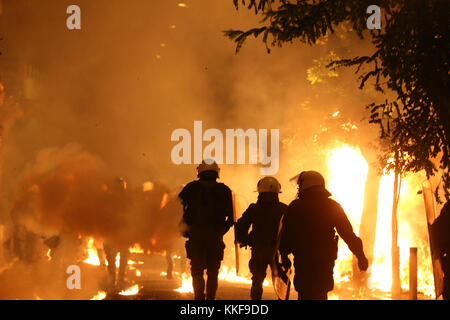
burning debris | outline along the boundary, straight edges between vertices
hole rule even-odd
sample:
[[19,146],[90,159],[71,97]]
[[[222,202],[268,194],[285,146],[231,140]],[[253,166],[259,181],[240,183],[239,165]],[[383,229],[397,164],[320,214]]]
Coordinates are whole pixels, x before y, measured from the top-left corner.
[[[241,284],[251,285],[252,281],[249,277],[238,276],[236,273],[236,269],[232,268],[230,269],[226,266],[222,266],[219,273],[218,278],[222,281],[230,283]],[[177,292],[182,293],[193,293],[192,281],[192,277],[186,273],[181,274],[181,280],[182,282],[180,287],[174,290]],[[269,282],[266,280],[264,280],[263,284],[264,288],[269,286]]]
[[106,298],[107,294],[105,291],[100,291],[96,294],[98,295],[96,295],[89,300],[104,300]]
[[126,296],[130,296],[135,295],[139,293],[140,288],[138,284],[136,284],[129,288],[121,291],[120,290],[119,295]]
[[180,287],[174,290],[177,292],[182,293],[192,293],[194,292],[192,284],[192,277],[189,276],[185,273],[183,273],[181,277],[182,283]]

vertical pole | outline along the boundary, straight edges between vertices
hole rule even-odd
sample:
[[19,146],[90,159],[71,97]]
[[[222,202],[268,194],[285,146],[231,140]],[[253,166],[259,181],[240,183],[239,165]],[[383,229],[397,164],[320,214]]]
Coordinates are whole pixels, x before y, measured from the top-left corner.
[[410,253],[409,274],[409,280],[410,296],[410,300],[417,300],[417,248],[410,248]]

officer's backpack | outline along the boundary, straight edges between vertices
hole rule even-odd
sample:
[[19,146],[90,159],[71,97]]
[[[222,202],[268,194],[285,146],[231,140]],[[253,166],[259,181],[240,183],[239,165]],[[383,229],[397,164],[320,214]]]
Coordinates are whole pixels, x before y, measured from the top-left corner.
[[187,223],[214,229],[219,230],[224,226],[225,220],[225,194],[221,184],[213,181],[196,181],[192,186],[193,189],[189,201],[187,208],[186,217],[189,217]]

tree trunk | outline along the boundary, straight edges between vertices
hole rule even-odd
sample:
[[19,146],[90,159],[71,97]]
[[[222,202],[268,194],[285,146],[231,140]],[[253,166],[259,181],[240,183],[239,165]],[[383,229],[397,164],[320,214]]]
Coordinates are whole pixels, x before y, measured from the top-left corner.
[[400,260],[398,242],[398,229],[397,212],[398,204],[400,193],[401,179],[400,174],[398,170],[396,170],[395,175],[393,195],[392,218],[392,225],[391,223],[392,231],[392,245],[391,249],[392,259],[392,289],[391,291],[392,295],[392,299],[399,299],[401,291],[400,272]]

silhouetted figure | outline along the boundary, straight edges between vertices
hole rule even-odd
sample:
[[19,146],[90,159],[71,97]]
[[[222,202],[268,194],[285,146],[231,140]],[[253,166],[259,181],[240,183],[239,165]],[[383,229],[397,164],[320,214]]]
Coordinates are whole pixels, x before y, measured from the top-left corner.
[[[121,243],[117,243],[117,241],[110,239],[103,241],[103,247],[107,263],[108,264],[109,286],[108,290],[113,291],[120,291],[125,285],[125,277],[127,269],[128,264],[129,250],[130,244],[125,243],[125,241],[121,241]],[[121,201],[128,201],[126,191],[127,193],[127,185],[126,181],[122,178],[118,178],[112,187],[112,191],[115,197],[119,197]],[[116,257],[120,252],[120,258],[119,271],[116,277]]]
[[163,218],[160,219],[158,231],[161,246],[165,249],[167,266],[167,278],[171,279],[175,264],[173,257],[175,255],[180,256],[180,271],[185,273],[186,266],[182,264],[186,262],[184,250],[184,242],[181,236],[178,223],[183,213],[183,209],[177,196],[180,190],[178,188],[178,192],[168,194],[167,201],[160,213]]
[[[124,286],[129,254],[129,246],[125,245],[117,245],[110,242],[104,242],[104,250],[106,258],[108,265],[107,270],[108,268],[110,290],[114,290],[123,289]],[[116,261],[116,257],[120,252],[119,267],[119,271],[116,277],[117,270]]]
[[211,300],[215,299],[218,283],[218,272],[223,258],[225,245],[223,241],[223,237],[233,224],[233,212],[232,195],[231,191],[225,184],[216,182],[219,176],[219,168],[214,161],[205,160],[197,167],[199,180],[191,182],[185,186],[179,195],[183,205],[183,215],[182,222],[185,228],[183,236],[189,239],[185,243],[187,256],[191,261],[191,273],[193,280],[194,295],[196,300],[201,300],[205,299],[205,285],[204,272],[206,269],[207,274],[206,291],[206,299]]
[[105,265],[105,258],[104,245],[102,240],[96,239],[94,237],[94,246],[96,250],[96,253],[100,263],[100,266],[104,267]]
[[40,237],[29,229],[27,221],[27,212],[32,212],[36,194],[37,194],[37,187],[33,186],[23,194],[23,196],[14,202],[13,206],[10,213],[12,225],[12,235],[10,243],[11,254],[19,259],[19,261],[26,263],[31,263],[36,261],[38,257],[37,246]]
[[294,255],[294,265],[295,269],[294,284],[295,288],[298,293],[298,299],[305,300],[326,300],[328,292],[334,288],[333,270],[338,250],[338,237],[335,232],[336,230],[358,259],[358,265],[361,271],[366,271],[368,267],[368,262],[365,256],[361,239],[356,236],[351,225],[342,207],[335,201],[329,198],[331,194],[326,190],[324,178],[316,171],[307,171],[300,174],[297,181],[299,189],[298,198],[291,203],[286,212],[281,233],[280,252],[284,259],[290,263],[286,256],[291,253]]
[[[253,300],[261,300],[263,291],[263,283],[266,276],[267,266],[271,264],[275,253],[278,230],[281,218],[286,211],[287,205],[279,201],[278,195],[281,191],[281,185],[274,177],[264,177],[257,183],[258,198],[257,202],[250,205],[235,225],[237,242],[244,246],[250,245],[252,251],[251,258],[249,262],[249,268],[252,275],[252,285],[250,295]],[[250,227],[252,227],[252,232],[248,233]]]
[[39,239],[38,235],[30,231],[22,224],[17,224],[14,226],[13,239],[13,245],[15,255],[18,257],[19,261],[26,263],[31,263],[36,261],[37,257],[36,246]]
[[432,225],[432,229],[434,236],[437,241],[438,246],[439,250],[439,256],[444,274],[444,278],[443,297],[444,300],[450,300],[450,203],[448,200],[442,209],[439,216]]

